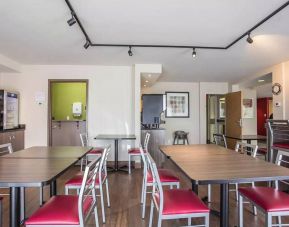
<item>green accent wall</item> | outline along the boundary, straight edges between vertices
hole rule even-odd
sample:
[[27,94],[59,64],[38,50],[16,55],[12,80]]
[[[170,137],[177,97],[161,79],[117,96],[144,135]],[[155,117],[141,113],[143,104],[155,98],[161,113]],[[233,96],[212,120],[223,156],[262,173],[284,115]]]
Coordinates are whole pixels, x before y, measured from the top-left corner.
[[[86,83],[84,82],[53,82],[51,85],[51,98],[52,116],[52,120],[65,121],[67,120],[67,116],[69,116],[69,120],[86,120],[86,104],[87,106],[86,99],[87,101],[86,92]],[[72,113],[72,104],[75,102],[81,102],[82,104],[82,115],[78,117],[74,117]]]

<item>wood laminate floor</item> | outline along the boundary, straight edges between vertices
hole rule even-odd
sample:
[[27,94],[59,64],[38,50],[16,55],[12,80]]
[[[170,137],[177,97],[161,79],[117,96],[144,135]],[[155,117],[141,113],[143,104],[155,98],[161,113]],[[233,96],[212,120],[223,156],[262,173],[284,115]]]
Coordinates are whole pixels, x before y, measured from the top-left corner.
[[[106,216],[107,220],[105,225],[100,222],[102,227],[144,227],[148,226],[149,214],[149,200],[150,196],[148,196],[146,217],[143,221],[140,214],[141,213],[140,200],[141,192],[142,172],[139,168],[138,170],[133,170],[131,175],[124,173],[109,173],[109,183],[111,203],[111,208],[106,208]],[[39,200],[39,189],[34,188],[26,189],[26,216],[30,215],[38,208]],[[246,227],[264,226],[264,216],[260,211],[256,217],[251,212],[251,206],[245,204],[244,221]],[[58,194],[64,194],[64,182],[79,171],[79,167],[74,167],[66,172],[64,175],[59,178],[57,182],[58,186]],[[237,225],[237,207],[233,191],[230,195],[230,226],[234,226]],[[174,169],[181,178],[181,188],[191,188],[190,181],[183,176],[173,164],[168,161],[164,164],[166,168]],[[3,227],[9,227],[9,197],[5,196],[3,201],[4,205],[3,222]],[[213,203],[210,204],[210,208],[219,209],[219,186],[213,186]],[[184,226],[187,224],[186,220],[179,221],[163,221],[163,227]],[[218,216],[210,215],[210,226],[215,227],[219,226],[219,221]],[[207,194],[207,187],[201,186],[199,190],[199,196],[202,197]],[[49,190],[46,186],[44,190],[45,194],[45,199],[48,199]],[[193,220],[193,224],[201,224],[203,220],[197,219],[199,220]],[[95,226],[92,218],[88,225],[90,227]],[[0,193],[6,193],[9,191],[1,188]],[[153,217],[157,218],[157,212],[155,212]],[[155,218],[153,226],[156,226],[156,220]],[[99,211],[99,216],[101,221],[100,212],[100,208]]]

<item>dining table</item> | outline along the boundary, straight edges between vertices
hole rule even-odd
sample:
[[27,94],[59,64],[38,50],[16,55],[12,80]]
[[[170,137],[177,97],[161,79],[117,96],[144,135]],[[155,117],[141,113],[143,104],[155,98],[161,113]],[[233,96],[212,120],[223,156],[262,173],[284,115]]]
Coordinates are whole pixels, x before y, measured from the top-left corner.
[[244,140],[249,144],[251,144],[252,141],[266,141],[267,139],[267,137],[262,135],[258,135],[254,134],[256,135],[245,135],[235,136],[225,135],[226,138],[238,140]]
[[244,153],[244,154],[213,144],[200,144],[198,145],[164,145],[160,146],[160,151],[179,168],[184,175],[188,177],[191,181],[193,191],[198,194],[198,185],[219,184],[220,186],[220,227],[229,227],[229,184],[236,183],[263,182],[279,180],[289,180],[289,169],[287,168],[276,165],[257,158],[254,158]]
[[74,147],[70,146],[62,147],[53,147],[39,146],[29,148],[15,152],[0,157],[0,187],[5,187],[10,188],[10,227],[19,227],[21,224],[21,206],[20,206],[22,198],[20,192],[22,188],[33,187],[42,187],[46,185],[50,185],[50,196],[57,195],[57,188],[56,179],[64,173],[68,169],[73,166],[91,150],[91,147]]

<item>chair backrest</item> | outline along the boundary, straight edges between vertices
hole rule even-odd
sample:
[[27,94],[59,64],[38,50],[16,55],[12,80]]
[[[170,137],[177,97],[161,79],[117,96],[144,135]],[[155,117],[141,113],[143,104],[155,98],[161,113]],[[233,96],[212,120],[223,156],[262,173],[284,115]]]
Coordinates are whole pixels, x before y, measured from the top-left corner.
[[267,126],[269,130],[269,133],[268,138],[271,146],[275,143],[289,143],[289,120],[267,120]]
[[80,133],[81,146],[82,145],[84,147],[88,146],[88,137],[86,133]]
[[6,143],[8,144],[4,144],[0,145],[0,156],[12,153],[13,151],[11,143]]
[[150,137],[150,133],[146,132],[145,136],[144,145],[144,150],[148,152],[148,145]]
[[[153,179],[153,183],[152,198],[156,204],[159,204],[158,210],[159,208],[159,213],[162,213],[163,209],[163,207],[164,199],[162,186],[158,172],[157,166],[156,164],[149,153],[146,154],[149,168],[150,172],[151,171]],[[155,200],[158,198],[159,203]]]
[[101,187],[101,185],[107,176],[107,161],[108,155],[111,149],[111,146],[110,145],[105,148],[103,153],[102,154],[100,161],[100,170],[98,174],[100,185]]
[[[95,208],[97,205],[96,194],[96,190],[95,185],[96,179],[100,170],[100,159],[95,159],[87,165],[85,169],[82,183],[78,199],[78,210],[80,225],[82,227],[84,227],[86,222],[89,220],[90,215],[94,212]],[[88,207],[87,212],[84,212],[84,208],[86,211],[87,205]]]
[[243,153],[247,153],[249,152],[252,157],[256,157],[257,153],[258,147],[257,145],[254,145],[238,141],[237,142],[235,147],[235,151],[238,152]]
[[226,138],[224,134],[220,134],[216,133],[214,134],[213,135],[214,141],[216,145],[219,145],[224,147],[227,148],[227,143]]
[[[275,160],[276,165],[281,166],[285,166],[283,167],[289,168],[289,154],[288,152],[279,150],[276,157],[276,162]],[[289,185],[289,182],[288,181],[280,180],[279,182],[281,182],[287,185]],[[277,190],[279,188],[278,181],[276,181],[275,182],[275,186]]]
[[[143,176],[146,181],[147,177],[148,171],[148,166],[147,155],[146,156],[143,149],[141,145],[140,147],[140,150],[141,158],[143,162]],[[147,153],[149,152],[145,153],[147,154]]]

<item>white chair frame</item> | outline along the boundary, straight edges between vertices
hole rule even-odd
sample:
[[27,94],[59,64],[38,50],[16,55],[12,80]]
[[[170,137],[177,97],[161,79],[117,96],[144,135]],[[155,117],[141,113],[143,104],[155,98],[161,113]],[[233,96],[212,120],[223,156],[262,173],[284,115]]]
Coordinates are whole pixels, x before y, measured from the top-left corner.
[[[142,156],[139,154],[132,154],[128,153],[128,173],[131,174],[131,161],[133,156]],[[143,147],[146,152],[148,152],[148,145],[150,137],[150,133],[147,132],[145,135],[144,146],[145,147]]]
[[[253,204],[253,206],[257,207],[261,212],[265,214],[265,226],[267,227],[280,226],[278,227],[285,226],[289,226],[289,224],[282,224],[281,216],[289,216],[289,211],[277,212],[267,212],[256,204],[254,203],[243,195],[239,193],[239,197],[238,212],[239,213],[238,217],[239,227],[243,227],[243,202],[244,200],[249,201],[249,203]],[[284,162],[288,164],[288,161],[282,161],[283,156],[288,157],[289,157],[289,153],[288,152],[279,150],[277,154],[276,161],[276,165],[280,166],[282,162]],[[277,217],[277,220],[278,224],[272,224],[272,221],[273,217]],[[275,188],[278,189],[278,181],[275,181]],[[285,181],[280,181],[286,184],[289,184],[289,183]]]
[[[149,170],[147,161],[147,157],[144,152],[142,148],[143,147],[140,147],[141,159],[142,157],[143,165],[144,165],[143,168],[144,168],[143,173],[142,192],[141,196],[142,212],[142,216],[143,220],[145,218],[146,200],[146,195],[152,193],[151,191],[147,191],[148,189],[148,187],[153,187],[153,183],[151,183],[147,182],[148,172]],[[161,185],[164,186],[169,186],[171,190],[174,187],[179,188],[180,186],[180,182],[178,181],[174,182],[161,182]]]
[[[180,219],[184,218],[188,219],[188,225],[191,226],[191,219],[194,218],[198,217],[203,217],[205,222],[204,225],[199,225],[197,226],[202,226],[209,227],[209,213],[192,213],[186,214],[168,215],[164,215],[162,214],[163,210],[163,205],[164,201],[162,185],[160,181],[156,164],[153,160],[149,153],[147,153],[149,168],[151,171],[154,179],[152,196],[151,205],[150,216],[149,223],[149,227],[152,227],[154,206],[155,207],[156,207],[159,213],[157,227],[161,227],[162,223],[162,220]],[[158,192],[159,194],[159,207],[154,195]]]
[[[98,172],[99,184],[97,185],[95,185],[95,189],[99,189],[100,193],[101,194],[96,194],[96,196],[100,196],[101,200],[102,218],[104,224],[106,220],[105,216],[104,199],[103,184],[105,184],[106,190],[107,202],[107,206],[110,207],[110,203],[109,188],[107,174],[107,161],[108,155],[110,151],[111,147],[109,146],[105,148],[103,153],[102,154],[100,162],[100,168],[99,166],[100,171]],[[78,192],[79,194],[80,186],[76,185],[66,185],[65,188],[65,194],[67,195],[69,194],[69,190],[77,190],[77,194]],[[104,175],[105,177],[102,176]]]
[[[99,227],[98,217],[97,204],[96,195],[95,184],[96,178],[98,174],[100,171],[100,162],[99,160],[95,160],[90,163],[90,164],[86,166],[82,183],[80,189],[80,191],[78,201],[78,209],[79,221],[79,225],[58,225],[56,226],[59,227],[85,227],[88,221],[91,214],[94,213],[96,227]],[[86,199],[91,197],[92,195],[93,201],[93,202],[90,207],[89,211],[85,214],[84,215],[83,208],[83,203],[84,205]],[[47,224],[49,225],[26,225],[26,227],[55,227],[56,225],[51,225]]]
[[[81,171],[83,171],[83,162],[85,162],[85,166],[88,165],[88,162],[93,160],[96,159],[102,155],[100,154],[91,154],[87,153],[85,157],[81,159]],[[82,147],[84,147],[89,146],[89,142],[87,133],[80,133],[80,138]]]

